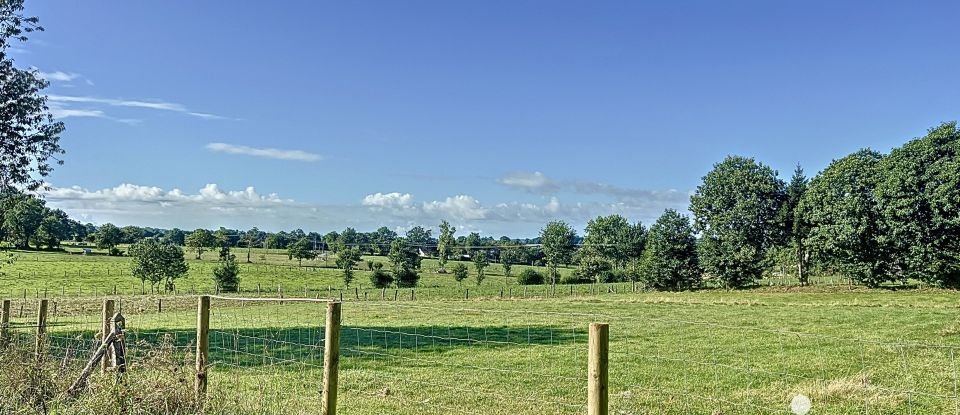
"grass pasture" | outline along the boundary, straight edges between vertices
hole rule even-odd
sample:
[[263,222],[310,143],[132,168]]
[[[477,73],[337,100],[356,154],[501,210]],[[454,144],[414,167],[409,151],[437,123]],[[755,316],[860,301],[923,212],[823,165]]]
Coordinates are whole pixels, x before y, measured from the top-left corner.
[[[936,290],[879,291],[839,290],[654,293],[619,293],[557,298],[385,301],[348,301],[343,304],[340,414],[581,414],[586,401],[587,324],[593,321],[610,322],[611,414],[725,414],[790,413],[790,402],[797,393],[811,397],[813,414],[937,414],[958,412],[956,354],[960,339],[956,293]],[[207,413],[316,413],[319,406],[325,304],[319,303],[242,302],[214,299],[211,311],[211,377]],[[196,319],[195,296],[164,297],[165,309],[159,314],[153,306],[157,297],[139,296],[122,299],[130,333],[127,341],[135,359],[129,376],[137,376],[139,364],[150,360],[149,346],[165,338],[174,344],[185,370],[191,370],[191,350]],[[79,354],[98,326],[99,298],[66,298],[57,300],[50,331],[50,350],[59,360],[69,350]],[[14,331],[28,337],[34,300],[17,299],[14,308],[24,305],[24,318],[14,313]]]

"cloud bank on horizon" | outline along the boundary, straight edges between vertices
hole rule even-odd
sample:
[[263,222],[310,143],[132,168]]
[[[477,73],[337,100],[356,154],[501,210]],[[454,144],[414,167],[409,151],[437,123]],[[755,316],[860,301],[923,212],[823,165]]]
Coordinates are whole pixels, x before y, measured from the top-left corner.
[[[442,220],[448,220],[464,232],[476,231],[491,235],[520,237],[535,236],[540,227],[552,220],[564,220],[580,228],[590,219],[600,215],[617,214],[649,224],[667,208],[685,211],[689,193],[674,191],[657,192],[615,188],[549,180],[541,173],[506,175],[498,181],[503,184],[541,193],[539,203],[512,201],[486,203],[469,194],[457,194],[434,200],[418,201],[413,194],[400,192],[377,192],[364,195],[354,204],[330,204],[302,202],[272,193],[261,193],[251,186],[238,190],[225,190],[215,183],[208,184],[195,192],[126,183],[110,188],[92,190],[77,186],[52,188],[42,193],[51,206],[63,209],[82,222],[127,224],[168,228],[177,227],[185,229],[226,227],[240,229],[254,227],[274,231],[300,228],[309,231],[339,230],[349,226],[363,231],[385,226],[402,231],[418,225],[434,229]],[[561,198],[563,192],[601,192],[615,196],[614,200],[565,203]]]

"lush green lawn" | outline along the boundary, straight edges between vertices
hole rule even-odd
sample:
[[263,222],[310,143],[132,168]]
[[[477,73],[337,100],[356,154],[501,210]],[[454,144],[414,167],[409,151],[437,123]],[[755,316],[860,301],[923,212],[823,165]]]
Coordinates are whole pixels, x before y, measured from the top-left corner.
[[[581,414],[586,401],[587,324],[598,321],[611,323],[611,414],[729,414],[788,413],[791,400],[798,393],[813,400],[812,414],[925,414],[958,413],[956,354],[960,345],[960,294],[942,290],[872,290],[825,282],[816,287],[767,286],[745,291],[706,290],[681,293],[634,293],[631,285],[600,286],[559,286],[557,294],[545,286],[523,288],[503,278],[499,265],[492,265],[479,289],[472,278],[459,287],[450,274],[436,274],[436,261],[425,261],[423,278],[412,302],[410,290],[388,291],[383,302],[379,290],[369,290],[366,272],[359,272],[355,285],[364,289],[344,290],[340,272],[316,261],[301,269],[280,253],[254,252],[254,264],[243,264],[243,296],[272,295],[280,284],[285,297],[307,297],[344,295],[340,414]],[[129,275],[127,258],[25,252],[0,281],[0,292],[13,299],[13,332],[29,347],[39,290],[51,297],[49,353],[78,365],[96,344],[101,298],[116,283],[129,330],[127,342],[132,361],[130,376],[150,376],[146,365],[158,356],[157,345],[167,344],[184,370],[191,370],[196,319],[196,297],[183,291],[211,289],[210,271],[215,253],[207,253],[202,261],[191,260],[191,275],[180,282],[178,296],[139,295],[140,283]],[[214,299],[211,314],[211,369],[209,413],[317,413],[320,397],[325,303],[244,302]],[[173,389],[189,388],[190,384],[176,384]]]
[[[561,298],[388,301],[346,301],[343,306],[343,324],[340,410],[345,414],[475,413],[480,414],[579,414],[585,412],[587,328],[592,320],[611,323],[611,413],[732,414],[787,413],[794,394],[810,396],[815,414],[905,413],[921,414],[954,413],[958,410],[956,356],[960,342],[957,295],[947,291],[808,291],[756,290],[739,292],[707,291],[688,293],[620,293]],[[319,403],[325,305],[321,303],[253,303],[214,299],[211,314],[211,411],[223,413],[316,413]],[[130,332],[127,340],[136,363],[148,359],[149,347],[168,335],[184,354],[192,348],[196,299],[188,296],[167,299],[164,312],[156,313],[154,296],[128,298],[122,303]],[[59,358],[67,349],[82,350],[98,326],[97,299],[57,299],[57,313],[51,317],[51,349]],[[18,325],[30,320],[35,301],[26,302],[25,318],[14,320]],[[131,376],[137,376],[137,364],[131,366]]]

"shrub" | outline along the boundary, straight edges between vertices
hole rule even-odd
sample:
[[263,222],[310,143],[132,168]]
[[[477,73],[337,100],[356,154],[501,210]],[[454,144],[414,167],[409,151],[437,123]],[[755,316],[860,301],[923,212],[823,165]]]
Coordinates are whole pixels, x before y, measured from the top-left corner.
[[584,276],[580,269],[573,272],[568,274],[561,274],[559,282],[561,284],[585,284],[593,282],[592,278]]
[[394,279],[392,275],[378,268],[372,272],[370,276],[370,280],[374,287],[379,288],[384,288],[388,287],[392,284]]
[[226,258],[218,263],[218,264],[213,270],[214,278],[217,285],[223,291],[230,292],[234,292],[238,291],[239,285],[239,276],[240,270],[234,255],[229,254]]
[[527,268],[518,273],[518,283],[522,285],[527,285],[544,284],[544,276],[539,272],[531,268]]
[[416,287],[420,278],[420,276],[418,272],[412,269],[404,268],[395,273],[395,280],[398,288],[409,288]]
[[452,271],[454,278],[458,283],[459,286],[462,282],[462,281],[468,278],[468,268],[465,264],[458,262],[452,267]]

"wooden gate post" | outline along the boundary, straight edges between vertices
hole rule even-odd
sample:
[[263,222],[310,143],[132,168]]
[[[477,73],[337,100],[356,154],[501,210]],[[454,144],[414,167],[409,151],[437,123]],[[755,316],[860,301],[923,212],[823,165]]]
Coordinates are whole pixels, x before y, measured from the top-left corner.
[[43,356],[46,330],[47,319],[48,299],[41,299],[39,302],[39,306],[37,318],[37,325],[35,350],[37,361],[41,361]]
[[9,340],[9,329],[10,313],[11,301],[6,299],[2,301],[2,308],[0,308],[0,349],[6,346]]
[[[108,336],[112,331],[112,320],[114,315],[115,301],[112,299],[106,299],[103,301],[102,312],[101,340],[103,344],[107,340]],[[107,371],[111,366],[113,360],[109,348],[101,362],[101,372]]]
[[341,314],[341,302],[330,302],[327,307],[326,324],[324,342],[324,364],[322,398],[323,398],[321,415],[336,415],[336,408],[338,385],[338,369],[340,357],[339,353]]
[[608,415],[608,367],[609,325],[605,323],[590,323],[589,329],[588,387],[588,415]]
[[197,399],[200,400],[204,398],[206,394],[208,376],[207,376],[209,344],[209,326],[210,296],[206,295],[198,297],[197,328],[196,357],[196,376],[195,391]]

